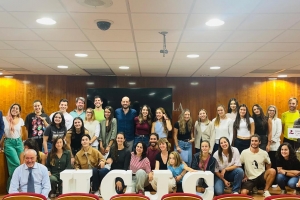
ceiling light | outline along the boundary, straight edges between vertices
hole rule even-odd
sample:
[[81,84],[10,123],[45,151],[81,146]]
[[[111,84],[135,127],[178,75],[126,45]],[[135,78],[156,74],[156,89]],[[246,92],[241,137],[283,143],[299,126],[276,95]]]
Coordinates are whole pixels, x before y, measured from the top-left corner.
[[135,85],[137,83],[133,82],[129,82],[129,85]]
[[88,82],[85,84],[90,85],[94,85],[94,82]]
[[200,56],[197,54],[191,54],[186,56],[189,58],[198,58]]
[[277,80],[277,78],[268,78],[268,80]]
[[279,75],[277,76],[282,78],[284,77],[287,77],[287,75]]
[[192,82],[189,84],[194,85],[198,85],[198,82]]
[[3,76],[6,78],[13,78],[13,76]]
[[88,55],[89,54],[78,53],[74,55],[77,57],[87,57]]
[[47,25],[52,25],[56,24],[56,21],[52,20],[54,19],[48,18],[39,18],[41,19],[37,19],[36,22],[40,24]]
[[129,67],[127,66],[120,66],[119,69],[129,69]]
[[68,66],[60,65],[56,67],[64,69],[68,68]]
[[212,66],[214,67],[210,67],[210,69],[220,69],[220,67],[218,66]]
[[224,24],[224,21],[217,19],[212,19],[208,21],[205,23],[207,26],[220,26]]

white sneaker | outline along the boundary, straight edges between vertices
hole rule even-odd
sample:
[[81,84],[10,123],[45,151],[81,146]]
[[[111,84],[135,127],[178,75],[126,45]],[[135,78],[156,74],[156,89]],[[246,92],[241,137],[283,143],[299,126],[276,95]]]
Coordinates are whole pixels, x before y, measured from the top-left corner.
[[279,186],[276,184],[271,186],[273,187],[271,188],[277,188]]
[[101,197],[101,195],[99,191],[100,190],[98,190],[93,193],[93,194],[99,197]]
[[234,192],[231,194],[240,194],[238,192]]
[[263,196],[266,197],[271,196],[270,192],[267,190],[265,192],[264,190]]

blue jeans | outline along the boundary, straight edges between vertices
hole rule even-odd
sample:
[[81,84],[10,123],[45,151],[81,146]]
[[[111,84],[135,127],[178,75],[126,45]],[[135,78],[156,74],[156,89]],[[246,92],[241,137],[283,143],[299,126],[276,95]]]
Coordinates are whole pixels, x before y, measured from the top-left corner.
[[138,136],[136,135],[134,139],[133,149],[135,147],[137,143],[142,142],[146,144],[148,147],[149,143],[149,135],[142,135]]
[[[48,142],[47,143],[47,149],[50,154],[52,147],[52,143]],[[42,147],[42,152],[45,152],[44,147]]]
[[[239,191],[241,187],[242,180],[244,176],[244,172],[242,168],[237,168],[231,171],[226,171],[224,175],[225,180],[226,180],[229,182],[233,182],[232,193],[236,192],[240,192]],[[225,185],[224,183],[219,177],[215,176],[215,179],[214,192],[216,196],[218,195],[222,195],[224,192]]]
[[99,168],[94,168],[92,169],[93,174],[91,178],[90,179],[92,183],[92,191],[98,191],[101,184],[102,180],[104,177],[104,176],[110,171],[106,168],[97,169]]
[[[192,144],[190,142],[186,142],[181,140],[178,140],[178,146],[179,146],[181,150],[189,152],[188,153],[188,162],[185,163],[189,166],[191,166],[192,158]],[[176,151],[176,147],[174,145],[174,151]]]
[[281,190],[285,190],[285,187],[286,185],[293,189],[300,190],[300,188],[296,187],[297,181],[298,183],[299,178],[298,176],[294,177],[289,177],[282,174],[277,174],[276,181],[277,179],[277,183],[281,189]]

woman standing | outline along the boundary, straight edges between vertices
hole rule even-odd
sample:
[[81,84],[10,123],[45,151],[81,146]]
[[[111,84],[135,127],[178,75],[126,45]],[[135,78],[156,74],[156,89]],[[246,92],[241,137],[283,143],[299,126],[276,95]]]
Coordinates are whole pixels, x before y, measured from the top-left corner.
[[81,147],[82,147],[81,143],[81,139],[83,135],[88,134],[88,131],[84,128],[84,124],[82,119],[80,117],[76,117],[75,119],[74,117],[72,128],[67,131],[66,138],[66,145],[68,150],[71,150],[72,156],[71,162],[73,165],[74,161],[74,157],[79,150],[80,152]]
[[42,106],[42,102],[39,100],[35,100],[33,103],[34,112],[27,115],[25,119],[25,126],[27,130],[28,136],[27,134],[28,138],[32,138],[36,140],[39,146],[39,150],[42,151],[43,141],[43,135],[46,128],[50,123],[50,119],[48,115],[44,113],[43,107]]
[[46,155],[51,151],[53,142],[57,137],[62,137],[64,138],[67,132],[67,128],[66,130],[64,115],[62,113],[58,112],[57,112],[53,115],[51,124],[47,127],[44,133],[43,138],[43,146],[44,152]]
[[237,113],[239,107],[239,103],[238,103],[237,99],[233,98],[231,98],[228,103],[228,110],[227,108],[228,114],[227,112],[226,116],[234,121],[236,119]]
[[192,157],[192,143],[195,139],[193,135],[193,124],[192,119],[190,115],[190,111],[186,108],[181,114],[179,117],[179,121],[177,121],[174,125],[173,139],[175,144],[174,149],[176,151],[181,155],[181,157],[187,164],[189,166],[191,165]]
[[64,144],[65,146],[65,143],[63,139],[63,137],[57,136],[53,141],[53,146],[49,155],[47,159],[47,162],[46,167],[48,168],[50,181],[51,183],[51,189],[50,196],[51,198],[56,196],[57,185],[58,186],[59,194],[62,194],[62,181],[60,178],[60,173],[66,169],[70,169],[72,168],[71,163],[71,152],[65,149]]
[[138,142],[135,146],[134,150],[131,154],[130,166],[129,168],[135,176],[133,177],[136,181],[135,188],[135,192],[139,194],[144,194],[144,187],[149,185],[149,180],[148,175],[151,171],[150,161],[149,160],[146,156],[147,147],[145,143],[141,142]]
[[104,155],[105,155],[110,152],[110,149],[112,145],[116,138],[117,132],[117,121],[115,117],[114,119],[114,109],[110,106],[106,106],[104,110],[104,114],[105,120],[100,121],[100,125],[101,129],[99,138],[100,142],[100,152]]
[[[195,149],[196,153],[200,152],[200,145],[203,140],[205,140],[210,141],[210,145],[213,146],[215,142],[214,138],[211,137],[211,130],[212,126],[210,125],[211,123],[212,122],[208,119],[207,112],[205,109],[201,109],[199,112],[198,119],[195,123],[194,129],[195,143]],[[210,154],[212,151],[211,149],[211,151]]]
[[211,136],[215,138],[215,140],[212,153],[217,152],[219,144],[219,139],[222,137],[227,137],[231,145],[233,138],[233,123],[232,119],[228,118],[225,113],[225,109],[223,105],[219,105],[217,108],[217,114],[216,118],[212,120],[212,131]]
[[156,116],[152,125],[151,133],[157,133],[159,136],[159,138],[167,138],[168,136],[168,132],[172,130],[172,126],[170,120],[167,116],[165,110],[161,107],[160,107],[156,109]]
[[20,155],[20,163],[23,164],[24,162],[24,154],[27,149],[32,149],[36,151],[37,153],[37,159],[36,161],[41,164],[46,165],[46,160],[47,158],[45,154],[39,150],[38,144],[37,144],[36,140],[35,140],[31,138],[27,139],[24,143],[24,150]]
[[143,105],[140,110],[139,116],[138,116],[134,118],[135,126],[135,134],[134,145],[135,147],[138,142],[144,142],[147,146],[149,143],[149,136],[151,128],[152,120],[152,115],[150,107],[147,105]]
[[292,146],[288,143],[284,143],[279,146],[279,147],[276,154],[277,161],[276,163],[277,167],[277,171],[278,173],[276,178],[278,184],[281,189],[281,194],[285,194],[287,193],[285,187],[287,185],[291,188],[296,190],[296,194],[299,195],[300,193],[300,183],[299,179],[300,169],[300,161],[297,159],[296,154]]
[[[195,170],[210,171],[213,173],[215,172],[216,159],[209,153],[210,151],[210,142],[205,140],[204,139],[201,143],[201,151],[193,155],[192,164],[191,163],[191,168]],[[208,187],[203,178],[199,178],[197,186],[200,187],[200,192],[203,193],[204,193],[206,187],[207,188]]]
[[232,146],[234,146],[238,149],[240,153],[245,149],[249,148],[250,146],[250,136],[254,134],[255,129],[254,122],[253,118],[251,118],[247,107],[245,104],[241,104],[243,105],[240,105],[238,114],[237,115],[236,119],[233,125],[234,135],[233,143]]
[[92,188],[91,193],[95,194],[96,195],[101,196],[101,192],[100,192],[99,188],[104,177],[109,171],[106,167],[105,169],[105,163],[106,163],[105,159],[100,152],[96,149],[91,147],[90,144],[90,139],[91,141],[90,135],[86,134],[84,134],[81,139],[82,149],[78,151],[75,157],[75,163],[74,165],[75,169],[92,169],[92,178],[91,176]]
[[6,156],[7,163],[9,176],[7,184],[7,192],[9,189],[10,183],[14,170],[20,165],[20,161],[19,158],[22,151],[23,153],[23,145],[21,135],[22,137],[22,128],[20,127],[24,126],[24,122],[22,118],[20,116],[21,111],[21,107],[19,104],[15,103],[11,105],[11,106],[6,117],[3,117],[4,125],[4,138],[5,136],[4,145],[4,152]]
[[94,148],[98,149],[99,144],[98,139],[98,138],[100,134],[100,125],[98,121],[94,119],[96,118],[95,117],[94,110],[91,108],[87,108],[86,110],[86,114],[84,123],[84,127],[87,129],[89,134],[91,138],[91,146]]
[[244,172],[242,168],[241,167],[240,158],[240,154],[237,148],[233,147],[231,147],[229,140],[225,137],[221,137],[219,142],[219,146],[218,151],[213,154],[215,155],[213,155],[217,162],[215,174],[215,185],[214,189],[215,191],[215,195],[220,195],[224,193],[224,188],[226,187],[230,187],[230,182],[233,182],[232,193],[237,195],[240,191],[242,180],[244,177]]
[[270,138],[272,134],[272,119],[265,116],[263,111],[260,105],[256,104],[254,104],[252,108],[252,110],[255,128],[255,133],[259,135],[261,138],[261,143],[259,147],[262,149],[267,151],[268,153],[270,149],[270,144],[271,144],[270,140],[267,139]]

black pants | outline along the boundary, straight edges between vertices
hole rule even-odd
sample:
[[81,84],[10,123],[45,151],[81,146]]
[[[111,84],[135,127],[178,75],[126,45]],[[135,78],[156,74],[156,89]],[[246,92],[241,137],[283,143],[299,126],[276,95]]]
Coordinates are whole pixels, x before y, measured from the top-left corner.
[[[268,152],[271,162],[271,168],[274,168],[276,171],[276,175],[277,173],[276,158],[275,155],[276,155],[276,151],[270,151]],[[273,185],[277,184],[276,177],[273,182]]]

